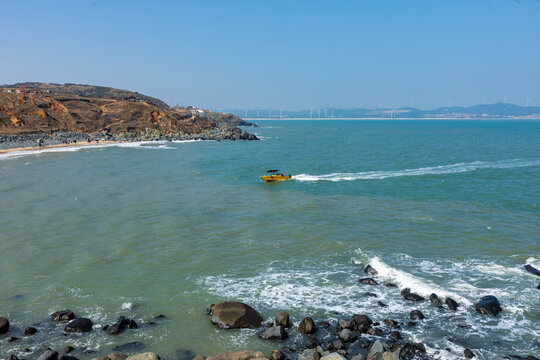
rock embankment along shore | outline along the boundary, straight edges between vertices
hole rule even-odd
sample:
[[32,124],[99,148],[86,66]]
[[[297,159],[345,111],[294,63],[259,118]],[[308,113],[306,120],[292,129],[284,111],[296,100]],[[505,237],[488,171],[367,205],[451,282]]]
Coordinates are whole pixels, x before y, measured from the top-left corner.
[[128,142],[151,141],[174,141],[197,140],[258,140],[258,138],[254,135],[235,127],[221,126],[193,134],[179,133],[165,134],[158,130],[152,129],[146,129],[137,134],[133,133],[122,133],[114,134],[104,131],[87,134],[78,132],[54,132],[49,134],[45,133],[8,135],[10,134],[0,134],[0,150],[40,147],[63,145],[72,145],[105,142]]
[[[453,357],[470,359],[479,356],[479,350],[463,348],[462,353],[458,354],[450,349],[428,349],[425,344],[407,338],[403,330],[415,330],[426,317],[420,310],[414,309],[399,319],[373,319],[368,314],[341,315],[337,321],[315,320],[308,316],[301,319],[292,319],[286,311],[279,311],[273,320],[267,322],[259,312],[247,304],[235,301],[228,301],[209,305],[206,310],[210,317],[211,323],[224,330],[244,328],[253,329],[255,336],[276,346],[269,354],[249,350],[233,351],[210,356],[196,355],[192,351],[184,350],[181,360],[383,360],[441,359],[450,353]],[[52,327],[44,323],[19,329],[11,329],[8,318],[0,317],[0,342],[18,344],[25,344],[20,338],[34,336],[39,333],[49,334],[60,330],[65,336],[85,336],[84,334],[98,331],[103,336],[115,336],[122,333],[127,336],[134,331],[145,331],[147,327],[157,326],[162,321],[167,319],[163,314],[140,323],[121,315],[115,322],[96,329],[92,320],[85,317],[77,317],[72,311],[65,309],[51,314],[49,324],[59,324]],[[22,347],[9,355],[8,360],[30,359],[45,360],[78,360],[78,356],[85,359],[106,360],[160,360],[160,356],[152,352],[140,352],[146,349],[146,345],[138,341],[133,341],[111,348],[109,355],[96,358],[92,349],[67,346],[63,350],[37,346],[34,348]],[[453,312],[463,305],[448,297],[443,301],[437,294],[433,294],[427,299],[406,288],[400,291],[402,297],[413,304],[424,301],[428,301],[440,310]],[[487,316],[496,317],[505,312],[498,299],[491,294],[479,298],[475,305],[477,316]],[[540,360],[533,355],[523,354],[500,355],[500,359],[513,359]],[[364,269],[367,274],[375,277],[378,271],[369,265]],[[360,283],[376,287],[377,281],[365,281],[360,278]],[[522,343],[525,354],[533,347]],[[533,272],[538,269],[528,267],[527,271]],[[388,283],[384,286],[397,287],[393,284]]]
[[257,140],[256,136],[241,130],[238,126],[257,126],[239,118],[235,115],[216,112],[190,107],[185,108],[177,107],[171,108],[157,99],[137,94],[127,97],[125,91],[108,88],[104,91],[98,91],[93,86],[54,85],[53,91],[36,88],[12,89],[8,87],[0,88],[0,148],[35,146],[39,140],[41,145],[58,145],[62,143],[100,141],[134,141],[203,139],[214,140]]

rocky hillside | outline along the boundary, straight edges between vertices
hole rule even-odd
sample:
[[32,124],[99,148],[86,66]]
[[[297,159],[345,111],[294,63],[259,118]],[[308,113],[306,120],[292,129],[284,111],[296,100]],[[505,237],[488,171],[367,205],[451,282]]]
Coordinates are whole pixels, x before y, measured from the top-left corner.
[[144,95],[136,92],[108,87],[88,85],[68,83],[64,84],[42,83],[36,82],[27,82],[23,83],[18,83],[11,85],[1,85],[0,89],[19,89],[22,91],[38,91],[44,93],[56,95],[58,94],[71,95],[76,95],[86,97],[113,98],[120,100],[142,100],[148,103],[156,106],[162,109],[169,109],[169,107],[166,103],[159,99]]
[[[220,138],[257,139],[246,133],[235,127],[224,124],[220,119],[228,115],[209,112],[201,112],[197,110],[178,108],[172,109],[159,100],[142,95],[138,98],[134,96],[125,97],[111,96],[121,94],[124,90],[68,84],[64,86],[67,93],[58,93],[59,89],[57,85],[51,84],[27,83],[28,84],[37,84],[35,90],[13,86],[0,88],[0,134],[9,135],[32,134],[51,134],[55,132],[80,133],[90,134],[98,132],[114,136],[129,134],[134,137],[149,133],[166,136],[177,135],[172,138],[183,138],[187,135],[193,137],[198,134],[204,135],[221,133]],[[74,89],[87,90],[95,96],[73,94]],[[108,96],[97,96],[102,93]],[[233,114],[229,118],[236,118]]]

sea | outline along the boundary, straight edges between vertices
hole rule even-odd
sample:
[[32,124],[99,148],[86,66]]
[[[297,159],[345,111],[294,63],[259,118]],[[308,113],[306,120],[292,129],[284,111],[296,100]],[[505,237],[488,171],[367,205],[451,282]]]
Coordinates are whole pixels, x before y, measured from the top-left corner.
[[[23,349],[76,347],[72,355],[84,360],[106,355],[118,346],[135,341],[136,352],[153,351],[168,360],[190,360],[195,354],[210,355],[230,350],[251,349],[268,353],[284,344],[258,339],[258,330],[223,330],[212,325],[206,311],[207,304],[230,300],[246,302],[271,322],[278,311],[288,311],[295,326],[305,317],[332,322],[354,314],[365,314],[382,323],[387,317],[406,325],[411,310],[420,309],[426,317],[413,327],[403,325],[400,331],[406,340],[425,343],[428,353],[442,359],[461,359],[465,348],[471,349],[478,359],[500,359],[510,355],[540,355],[540,278],[523,270],[527,263],[540,269],[540,120],[485,120],[471,121],[425,120],[327,121],[259,121],[259,127],[244,129],[258,134],[260,141],[199,141],[102,144],[0,154],[0,315],[10,319],[10,333],[0,336],[0,357],[27,357]],[[91,333],[63,336],[63,325],[49,321],[49,314],[66,308],[95,322]],[[457,311],[402,299],[399,290],[407,287],[426,298],[434,292],[443,300],[449,296],[460,304]],[[496,318],[477,313],[473,305],[484,295],[496,295],[504,309]],[[135,320],[140,327],[111,337],[100,329],[122,315]],[[292,180],[268,184],[259,179],[269,168],[292,174]],[[359,284],[368,263],[379,272],[373,277],[380,285]],[[33,337],[22,334],[29,325],[39,329]],[[296,334],[286,341],[300,340]],[[8,343],[8,336],[20,337]],[[369,291],[378,297],[364,296]]]

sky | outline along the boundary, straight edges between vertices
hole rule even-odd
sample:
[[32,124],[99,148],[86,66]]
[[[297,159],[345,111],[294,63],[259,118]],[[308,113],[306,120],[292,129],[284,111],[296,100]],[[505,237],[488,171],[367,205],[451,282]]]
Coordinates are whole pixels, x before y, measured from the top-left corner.
[[508,102],[520,105],[540,105],[540,0],[327,0],[229,0],[144,1],[130,0],[50,0],[46,1],[0,0],[0,84],[30,81],[100,85],[132,90],[162,99],[171,105],[193,105],[211,109],[241,108],[254,109],[366,108],[411,106],[428,109],[444,106],[471,105],[483,103]]

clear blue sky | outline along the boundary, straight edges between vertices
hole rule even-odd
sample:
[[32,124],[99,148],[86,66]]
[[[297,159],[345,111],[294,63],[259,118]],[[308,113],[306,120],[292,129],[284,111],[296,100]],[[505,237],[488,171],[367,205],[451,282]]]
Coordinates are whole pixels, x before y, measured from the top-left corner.
[[0,84],[26,81],[86,83],[128,89],[158,97],[171,104],[197,105],[209,108],[273,108],[294,109],[325,107],[382,107],[414,106],[424,108],[452,105],[467,105],[505,101],[524,105],[528,96],[532,105],[540,105],[540,0],[420,0],[310,1],[278,0],[227,1],[223,0],[153,1],[90,1],[54,0],[46,1],[0,0]]

